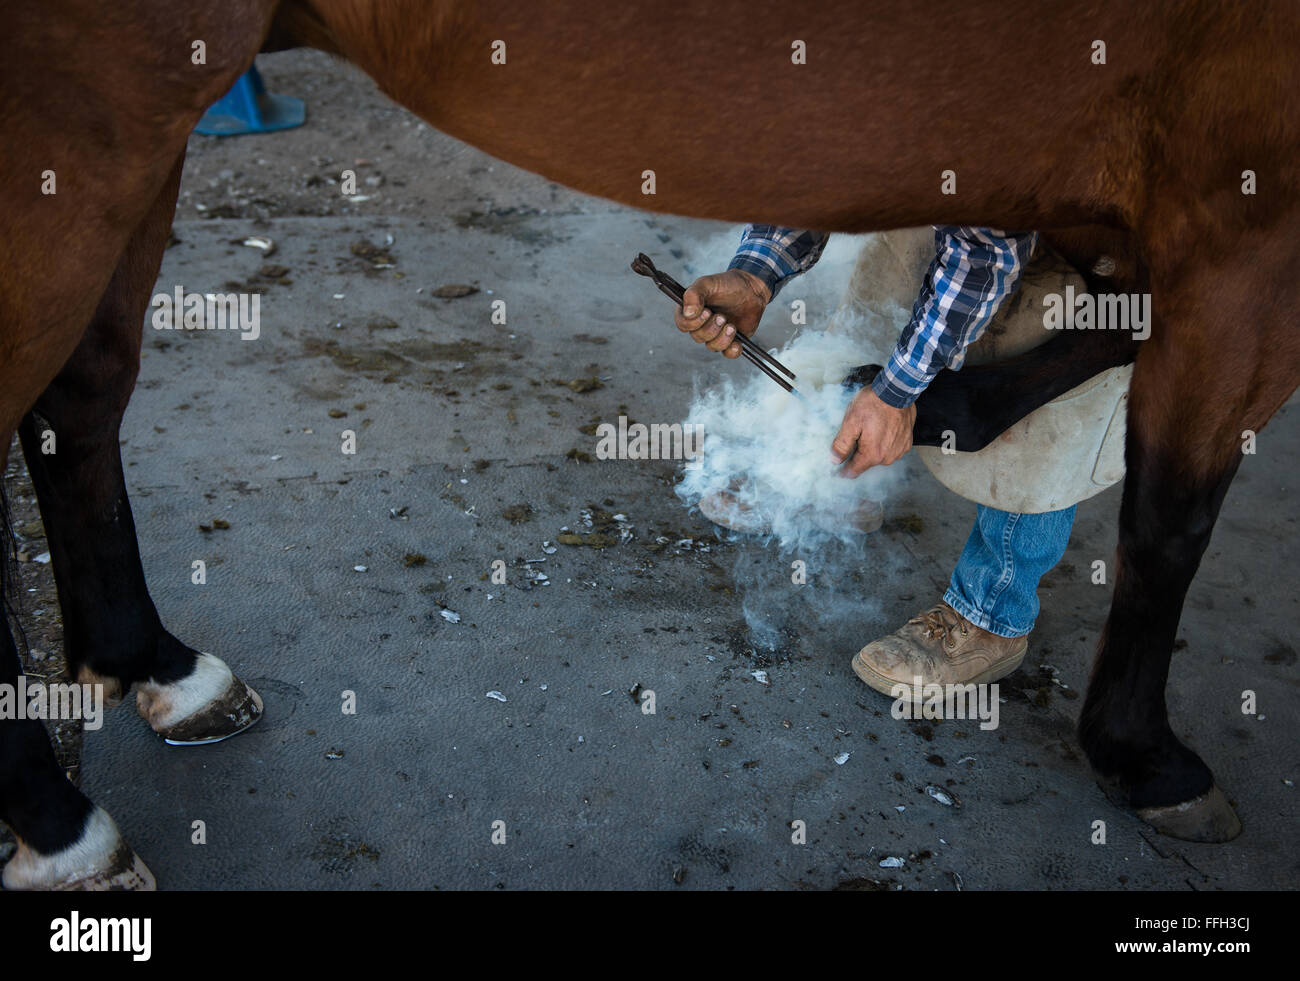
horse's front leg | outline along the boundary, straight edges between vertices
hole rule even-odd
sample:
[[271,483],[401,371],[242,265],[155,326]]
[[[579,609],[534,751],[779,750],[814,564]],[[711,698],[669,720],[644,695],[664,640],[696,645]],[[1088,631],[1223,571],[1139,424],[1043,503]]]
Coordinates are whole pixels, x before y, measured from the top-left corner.
[[1113,599],[1080,719],[1080,741],[1106,793],[1164,833],[1194,841],[1226,841],[1240,832],[1240,824],[1207,765],[1172,733],[1164,698],[1170,659],[1185,595],[1205,550],[1227,489],[1242,459],[1243,430],[1258,431],[1300,382],[1300,349],[1289,326],[1298,292],[1293,277],[1294,248],[1281,241],[1240,248],[1241,263],[1213,268],[1207,260],[1189,259],[1176,281],[1154,292],[1155,319],[1150,338],[1141,345],[1132,382],[1127,429],[1126,466]]
[[[43,723],[38,719],[0,719],[0,819],[9,825],[18,839],[18,851],[2,870],[5,889],[59,888],[80,887],[90,889],[153,889],[153,874],[123,840],[110,816],[76,789],[59,766]],[[23,671],[7,622],[0,615],[0,684],[16,690]],[[0,568],[0,587],[7,585],[4,581],[12,569]]]
[[81,682],[103,684],[106,696],[114,700],[136,686],[138,708],[155,730],[174,743],[210,742],[232,735],[255,722],[263,710],[258,695],[233,676],[222,660],[189,648],[164,628],[146,587],[119,451],[118,429],[138,371],[143,322],[168,237],[181,170],[180,160],[154,206],[136,230],[78,348],[21,423],[19,432],[45,525],[63,616],[66,656],[70,673]]

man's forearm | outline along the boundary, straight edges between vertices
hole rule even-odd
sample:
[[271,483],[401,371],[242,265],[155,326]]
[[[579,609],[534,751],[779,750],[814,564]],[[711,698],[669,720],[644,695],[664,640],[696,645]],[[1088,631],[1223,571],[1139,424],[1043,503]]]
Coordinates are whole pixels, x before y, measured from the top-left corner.
[[788,280],[810,269],[820,257],[830,235],[824,233],[766,225],[750,224],[745,227],[741,242],[728,268],[746,271],[758,277],[768,288],[773,299]]
[[963,364],[967,348],[979,338],[1004,302],[1016,290],[1037,238],[1036,232],[1021,234],[961,226],[947,226],[936,229],[937,254],[929,269],[911,317],[891,358],[872,384],[873,391],[886,404],[901,409],[913,403],[943,367],[957,371]]

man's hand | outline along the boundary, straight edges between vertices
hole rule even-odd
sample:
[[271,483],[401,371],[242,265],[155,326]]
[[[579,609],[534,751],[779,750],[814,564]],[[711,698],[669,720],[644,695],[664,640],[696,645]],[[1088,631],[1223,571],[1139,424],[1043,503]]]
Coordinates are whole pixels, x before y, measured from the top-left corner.
[[848,408],[839,431],[832,444],[832,459],[836,464],[845,463],[839,475],[855,478],[872,466],[893,464],[912,447],[912,432],[917,410],[914,404],[904,409],[895,408],[884,403],[868,386],[859,391]]
[[752,335],[771,296],[767,285],[753,273],[732,269],[724,272],[699,278],[685,292],[682,306],[675,315],[675,323],[678,329],[691,335],[696,342],[704,343],[709,350],[723,353],[725,357],[733,359],[741,355],[742,348],[735,336],[737,329],[747,336]]

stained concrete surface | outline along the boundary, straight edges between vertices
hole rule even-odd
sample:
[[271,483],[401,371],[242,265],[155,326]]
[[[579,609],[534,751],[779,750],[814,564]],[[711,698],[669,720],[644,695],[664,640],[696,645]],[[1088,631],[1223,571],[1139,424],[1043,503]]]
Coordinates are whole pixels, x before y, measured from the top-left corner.
[[[752,368],[709,358],[670,327],[668,302],[626,266],[639,250],[680,276],[699,274],[698,243],[725,240],[726,227],[601,206],[587,213],[522,213],[474,221],[395,217],[179,220],[158,287],[217,292],[272,262],[286,271],[263,279],[262,337],[147,330],[141,382],[126,419],[123,450],[147,574],[165,623],[188,643],[217,654],[264,693],[267,717],[251,732],[212,748],[166,748],[125,705],[85,739],[82,787],[113,814],[165,888],[831,888],[844,883],[913,889],[1288,888],[1296,882],[1294,827],[1297,749],[1292,469],[1299,435],[1292,408],[1278,414],[1235,483],[1183,618],[1168,699],[1175,727],[1212,765],[1246,825],[1236,843],[1203,847],[1162,838],[1107,803],[1091,778],[1072,730],[1111,589],[1090,583],[1092,561],[1113,557],[1118,487],[1081,506],[1068,555],[1042,585],[1043,613],[1023,669],[1003,684],[1000,727],[901,721],[849,671],[850,655],[939,596],[975,512],[920,471],[886,502],[891,522],[868,543],[857,584],[861,601],[821,615],[807,596],[835,555],[810,555],[810,585],[789,586],[789,558],[754,540],[725,541],[674,497],[672,462],[578,461],[565,454],[596,448],[579,427],[625,414],[645,422],[679,421],[695,384]],[[776,653],[753,650],[740,614],[741,572],[786,638]],[[803,277],[783,299],[807,297],[811,322],[826,318],[844,286],[831,267]],[[598,526],[631,525],[631,538],[609,548],[543,547],[566,528],[585,532],[584,509]],[[358,241],[386,248],[393,265],[381,269],[352,251]],[[277,241],[272,257],[233,243],[255,232]],[[455,299],[432,298],[432,288],[475,283],[481,292]],[[581,394],[554,382],[594,376],[604,387]],[[549,586],[528,582],[523,560],[539,558]],[[646,716],[629,691],[653,690],[657,712]],[[1257,692],[1259,718],[1240,712],[1244,690]],[[946,808],[924,792],[941,786],[962,804]],[[340,453],[342,429],[357,433],[357,454]],[[193,560],[207,563],[207,585],[190,584]],[[791,821],[806,821],[807,844],[791,844]],[[506,301],[507,324],[491,323],[492,301]],[[506,562],[507,584],[490,581],[493,560]],[[1090,843],[1096,820],[1106,822],[1107,844]],[[342,713],[344,692],[356,693],[356,715]],[[194,821],[204,821],[206,844],[192,844]]]
[[[616,888],[1199,889],[1294,887],[1297,749],[1292,469],[1298,441],[1293,408],[1277,415],[1235,482],[1185,612],[1168,695],[1174,727],[1211,763],[1246,824],[1241,839],[1222,847],[1164,840],[1107,804],[1086,769],[1072,731],[1110,589],[1089,584],[1092,561],[1113,555],[1118,488],[1081,507],[1069,553],[1042,585],[1043,612],[1024,669],[1003,683],[1000,728],[900,722],[848,670],[851,653],[939,596],[975,511],[921,472],[887,502],[890,521],[854,567],[840,551],[809,556],[810,585],[790,586],[788,557],[751,540],[726,543],[673,497],[671,463],[578,463],[565,454],[595,448],[579,427],[625,413],[648,423],[680,419],[695,383],[753,369],[709,358],[668,326],[666,300],[625,268],[639,250],[682,279],[723,266],[735,229],[635,213],[567,190],[441,135],[386,99],[360,71],[316,51],[258,57],[268,90],[307,99],[308,125],[261,138],[191,138],[175,229],[157,288],[225,291],[228,281],[265,289],[261,340],[147,331],[141,382],[125,421],[123,452],[151,588],[166,623],[188,642],[222,656],[266,695],[267,715],[255,729],[220,746],[165,748],[126,704],[85,739],[82,786],[111,812],[166,888]],[[609,549],[541,548],[591,508],[628,517],[633,538]],[[848,273],[829,257],[782,295],[807,298],[813,325],[834,307]],[[753,651],[738,609],[748,596],[784,631],[778,651]],[[393,236],[389,269],[351,252],[358,241],[381,247]],[[482,293],[447,301],[428,294],[447,283],[477,283]],[[279,250],[268,258],[235,243],[254,233],[274,237]],[[542,558],[551,585],[528,587],[523,559]],[[344,199],[335,183],[342,168],[356,168],[360,195]],[[594,375],[605,385],[584,395],[550,383]],[[653,689],[657,713],[644,716],[628,690]],[[1260,720],[1239,712],[1244,690],[1258,693]],[[504,588],[484,579],[497,557],[508,563]],[[923,790],[940,785],[963,806],[944,808]],[[339,453],[341,429],[358,432],[357,455]],[[491,300],[505,298],[508,325],[490,323]],[[849,601],[826,609],[817,599],[835,585]],[[193,559],[208,564],[207,585],[189,584]],[[808,844],[792,845],[790,821],[806,821]],[[1090,844],[1095,820],[1106,821],[1108,845]],[[357,715],[342,714],[343,691],[356,693]],[[194,821],[205,821],[207,845],[192,844]],[[505,821],[506,844],[492,845],[493,821]]]

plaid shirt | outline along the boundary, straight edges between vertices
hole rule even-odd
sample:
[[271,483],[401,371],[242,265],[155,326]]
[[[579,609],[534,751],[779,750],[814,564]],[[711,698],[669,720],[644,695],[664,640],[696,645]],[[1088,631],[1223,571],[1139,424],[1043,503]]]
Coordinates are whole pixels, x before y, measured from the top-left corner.
[[[1004,300],[1014,292],[1037,241],[1037,233],[1014,234],[974,227],[936,226],[936,255],[927,272],[911,316],[887,365],[873,381],[873,391],[887,404],[901,409],[913,403],[942,369],[960,370],[968,347],[980,337]],[[740,245],[729,267],[754,273],[771,288],[773,299],[787,280],[810,269],[819,260],[829,236],[816,232],[753,224],[746,226]]]

